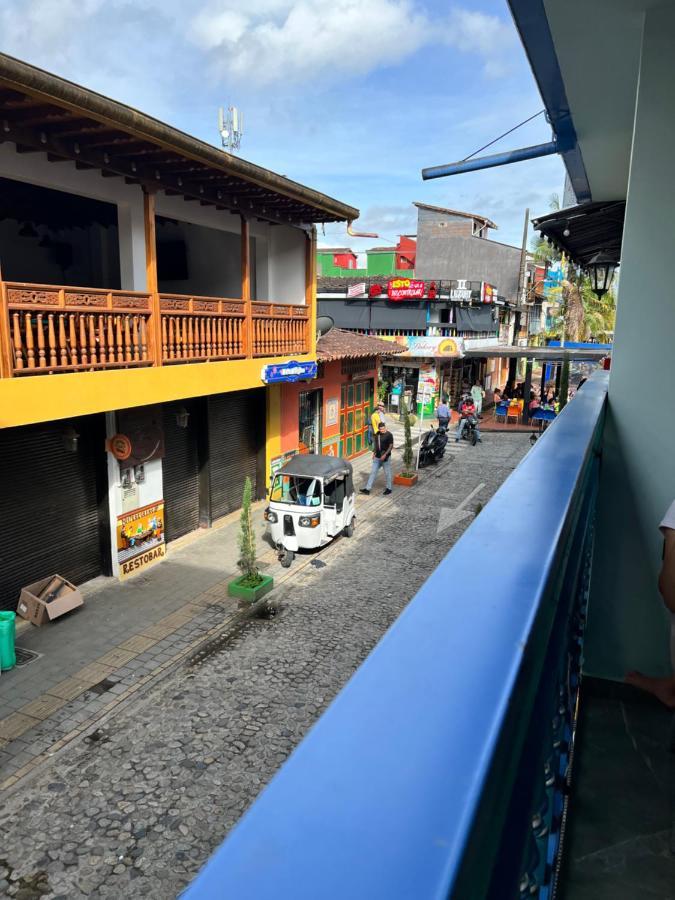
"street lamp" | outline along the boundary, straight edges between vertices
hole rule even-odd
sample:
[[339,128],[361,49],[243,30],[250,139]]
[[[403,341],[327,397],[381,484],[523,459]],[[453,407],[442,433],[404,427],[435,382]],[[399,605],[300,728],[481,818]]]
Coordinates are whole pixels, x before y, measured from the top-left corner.
[[604,251],[600,251],[587,263],[586,269],[591,281],[592,288],[595,294],[600,298],[607,293],[612,281],[617,264],[614,258]]

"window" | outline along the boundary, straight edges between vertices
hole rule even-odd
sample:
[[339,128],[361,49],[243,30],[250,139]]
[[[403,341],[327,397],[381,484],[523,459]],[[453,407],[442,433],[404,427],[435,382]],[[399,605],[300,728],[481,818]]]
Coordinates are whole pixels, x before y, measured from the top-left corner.
[[271,501],[306,506],[319,506],[321,502],[321,485],[319,479],[288,475],[279,475],[275,476],[271,494]]

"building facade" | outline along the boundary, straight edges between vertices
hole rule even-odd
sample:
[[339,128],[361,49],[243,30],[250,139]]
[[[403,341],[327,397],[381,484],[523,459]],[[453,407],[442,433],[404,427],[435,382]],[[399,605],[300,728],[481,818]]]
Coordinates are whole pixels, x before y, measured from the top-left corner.
[[315,222],[353,219],[359,212],[325,196],[202,143],[136,111],[8,57],[0,56],[0,100],[3,123],[0,170],[3,204],[0,219],[0,451],[2,459],[0,518],[9,537],[0,553],[3,572],[0,608],[14,608],[21,586],[56,572],[79,584],[99,574],[130,575],[165,556],[167,543],[238,508],[245,476],[252,477],[256,497],[264,494],[270,463],[281,444],[280,385],[269,383],[295,359],[311,374],[315,356]]
[[274,471],[295,453],[316,453],[353,459],[369,450],[367,439],[368,427],[377,397],[381,358],[404,352],[404,347],[392,347],[388,342],[336,328],[318,338],[316,352],[319,369],[317,378],[309,384],[284,384],[281,390],[282,423],[281,434],[281,453],[271,462]]

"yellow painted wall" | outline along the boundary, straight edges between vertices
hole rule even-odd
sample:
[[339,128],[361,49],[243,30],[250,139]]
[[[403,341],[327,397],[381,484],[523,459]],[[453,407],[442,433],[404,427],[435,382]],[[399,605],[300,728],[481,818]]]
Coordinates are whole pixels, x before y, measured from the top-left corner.
[[[0,380],[0,428],[30,424],[168,401],[253,388],[263,386],[261,371],[263,365],[279,364],[290,359],[285,356],[265,358],[175,365],[152,368],[115,370],[15,377]],[[279,435],[279,424],[272,428],[268,412],[268,442],[268,455],[270,451],[270,440]],[[275,397],[278,409],[279,388],[268,388],[268,396]],[[305,361],[316,358],[312,355],[300,357]]]
[[272,460],[280,455],[282,451],[281,426],[281,384],[267,386],[267,393],[266,449],[266,487],[269,487]]

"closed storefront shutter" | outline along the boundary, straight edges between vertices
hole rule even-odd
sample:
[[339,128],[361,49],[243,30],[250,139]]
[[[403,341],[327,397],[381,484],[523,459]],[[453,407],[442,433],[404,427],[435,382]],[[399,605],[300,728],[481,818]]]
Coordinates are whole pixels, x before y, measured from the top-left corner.
[[77,585],[102,574],[109,564],[104,561],[104,547],[110,542],[107,514],[107,487],[104,416],[90,416],[59,422],[0,430],[0,532],[0,609],[15,610],[21,587],[58,573]]
[[[199,467],[198,444],[199,412],[198,404],[190,401],[179,401],[174,403],[164,404],[163,415],[165,454],[162,464],[164,501],[165,505],[165,530],[167,543],[199,527]],[[184,411],[188,411],[187,427],[180,427],[176,417]]]
[[245,477],[250,476],[253,486],[253,497],[258,498],[263,497],[265,492],[264,474],[265,458],[265,419],[266,413],[265,388],[217,395],[209,397],[209,448],[211,516],[215,519],[240,508]]

